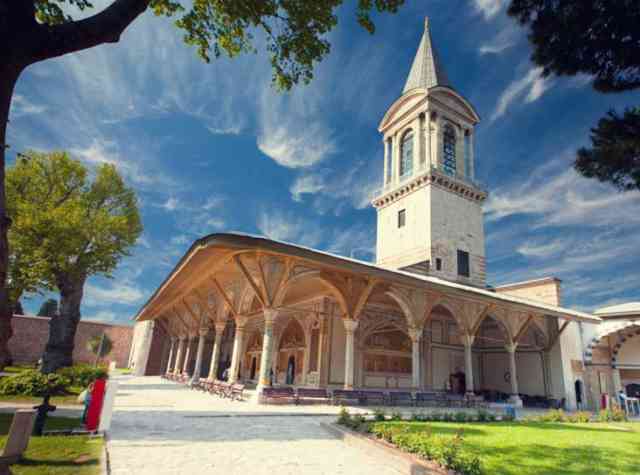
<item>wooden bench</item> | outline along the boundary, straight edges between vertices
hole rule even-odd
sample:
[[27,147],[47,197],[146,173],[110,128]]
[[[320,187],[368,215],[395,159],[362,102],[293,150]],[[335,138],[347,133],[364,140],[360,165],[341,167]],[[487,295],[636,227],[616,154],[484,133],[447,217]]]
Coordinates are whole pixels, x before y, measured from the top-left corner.
[[329,395],[326,389],[314,388],[298,388],[296,392],[296,398],[295,400],[296,404],[300,404],[301,402],[306,400],[313,401],[328,401]]
[[381,391],[359,391],[359,397],[361,404],[367,405],[372,404],[385,405],[387,401],[387,397],[385,393]]
[[389,402],[391,406],[398,405],[407,404],[413,406],[414,404],[414,400],[411,392],[407,392],[401,391],[403,392],[390,392],[389,398]]
[[243,393],[245,386],[244,384],[235,383],[230,386],[229,392],[229,396],[231,400],[243,400]]
[[33,428],[36,416],[36,410],[17,410],[14,415],[3,452],[0,456],[0,475],[7,475],[11,474],[9,466],[20,461],[28,445]]
[[360,392],[355,390],[345,390],[337,389],[333,391],[332,397],[332,401],[334,405],[348,401],[355,401],[360,402]]
[[295,400],[295,396],[294,389],[290,387],[280,387],[282,388],[274,387],[269,388],[264,388],[263,390],[262,397],[266,400],[289,399],[293,401]]
[[439,393],[431,392],[418,392],[415,396],[415,401],[416,405],[421,406],[438,406],[442,404],[443,398]]

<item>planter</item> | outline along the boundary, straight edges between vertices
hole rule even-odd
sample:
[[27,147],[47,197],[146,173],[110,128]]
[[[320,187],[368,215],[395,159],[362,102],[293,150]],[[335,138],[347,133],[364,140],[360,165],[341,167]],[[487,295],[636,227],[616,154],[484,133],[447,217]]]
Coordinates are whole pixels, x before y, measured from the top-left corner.
[[373,456],[384,458],[385,463],[395,469],[400,473],[410,475],[457,475],[456,472],[445,469],[436,463],[425,460],[403,451],[391,444],[377,438],[364,434],[356,432],[334,423],[326,423],[322,422],[321,426],[329,432],[347,444],[357,447],[369,453]]

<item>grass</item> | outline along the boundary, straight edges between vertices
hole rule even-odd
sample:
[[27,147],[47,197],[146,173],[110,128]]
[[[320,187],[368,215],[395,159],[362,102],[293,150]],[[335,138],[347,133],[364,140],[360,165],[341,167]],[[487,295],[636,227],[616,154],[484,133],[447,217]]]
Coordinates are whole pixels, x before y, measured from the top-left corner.
[[[86,436],[45,436],[43,437],[31,437],[24,459],[19,463],[11,466],[12,472],[17,475],[38,475],[42,474],[61,475],[96,475],[100,473],[100,461],[103,439]],[[62,430],[80,427],[80,418],[49,417],[44,430]],[[12,418],[12,414],[0,414],[0,446],[4,446]]]
[[471,452],[480,457],[484,473],[494,475],[634,475],[640,473],[640,423],[597,423],[581,424],[559,423],[476,423],[414,422],[384,422],[390,425],[405,425],[413,432],[426,431],[429,426],[434,435],[454,435],[457,430],[462,428],[464,432],[464,444]]
[[[82,406],[82,403],[77,402],[78,395],[82,392],[84,388],[74,386],[70,386],[68,395],[52,396],[50,400],[50,404],[57,405],[71,405]],[[42,403],[42,397],[34,397],[18,395],[0,395],[0,402],[20,403],[37,405]]]

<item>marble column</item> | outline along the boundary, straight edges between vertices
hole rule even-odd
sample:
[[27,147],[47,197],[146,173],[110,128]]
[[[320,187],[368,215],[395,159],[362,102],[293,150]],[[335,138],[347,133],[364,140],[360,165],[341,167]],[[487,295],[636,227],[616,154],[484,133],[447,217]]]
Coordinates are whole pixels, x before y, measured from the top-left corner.
[[182,374],[188,376],[189,376],[189,372],[188,372],[191,354],[192,339],[190,335],[188,338],[187,336],[186,342],[185,355],[182,367]]
[[166,369],[165,373],[170,373],[172,369],[172,362],[175,352],[176,346],[176,342],[177,338],[175,337],[171,337],[170,339],[171,343],[170,347],[169,356],[167,362]]
[[522,401],[519,396],[519,392],[517,374],[516,355],[517,343],[513,342],[505,345],[508,354],[510,371],[511,389],[511,393],[510,402],[518,407],[522,407]]
[[183,358],[184,350],[185,336],[179,338],[178,347],[173,369],[173,374],[178,375],[181,370],[181,366]]
[[199,330],[199,335],[197,348],[196,355],[195,365],[192,377],[190,383],[191,384],[198,382],[201,376],[202,362],[203,358],[204,350],[205,339],[209,331],[209,328],[203,328]]
[[612,368],[612,378],[614,393],[617,399],[619,392],[624,389],[623,388],[621,379],[620,370],[616,368]]
[[247,319],[244,317],[237,316],[234,323],[236,323],[234,341],[231,365],[229,373],[228,382],[233,383],[237,382],[239,376],[239,372],[244,342],[245,326]]
[[345,364],[345,376],[344,389],[353,389],[354,377],[354,334],[358,324],[357,320],[344,319],[343,322],[346,332]]
[[415,389],[419,390],[422,388],[421,365],[421,342],[423,334],[422,329],[416,328],[410,328],[409,333],[412,343],[412,384]]
[[543,373],[544,377],[545,387],[546,396],[549,398],[553,397],[553,380],[551,368],[551,356],[550,351],[542,351],[543,367]]
[[270,309],[265,309],[263,313],[264,315],[264,327],[262,348],[260,365],[259,378],[257,388],[258,397],[262,394],[265,387],[269,387],[271,384],[271,371],[273,367],[273,328],[275,320],[277,316],[277,311]]
[[465,334],[463,337],[465,360],[465,378],[466,394],[470,395],[474,395],[474,385],[473,364],[473,360],[472,347],[476,336]]
[[328,349],[329,322],[329,318],[323,316],[320,320],[320,327],[318,345],[318,361],[317,365],[318,369],[318,382],[321,387],[328,384],[328,365],[327,361],[328,355],[327,347]]
[[219,323],[215,325],[215,331],[214,342],[211,356],[211,360],[208,378],[211,381],[217,379],[217,375],[218,371],[220,356],[221,345],[223,333],[225,329],[226,323]]

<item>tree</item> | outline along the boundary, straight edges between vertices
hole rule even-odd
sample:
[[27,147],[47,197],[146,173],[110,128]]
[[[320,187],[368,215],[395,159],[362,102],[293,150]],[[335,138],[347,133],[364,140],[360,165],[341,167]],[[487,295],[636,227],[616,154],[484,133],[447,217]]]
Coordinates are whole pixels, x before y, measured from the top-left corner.
[[[103,275],[109,277],[121,258],[127,255],[142,231],[136,196],[125,184],[113,165],[105,164],[95,169],[95,178],[90,183],[88,171],[82,163],[61,152],[46,154],[29,152],[30,159],[19,161],[7,170],[7,195],[13,223],[11,232],[24,236],[23,248],[39,248],[45,257],[45,280],[60,293],[60,312],[50,321],[49,337],[43,358],[43,372],[47,373],[72,364],[72,354],[85,281],[91,275]],[[29,256],[36,253],[28,250]]]
[[101,358],[106,357],[111,351],[113,347],[113,344],[110,338],[104,332],[103,334],[97,335],[88,340],[87,345],[87,350],[96,356],[96,362]]
[[[6,132],[11,101],[15,85],[21,73],[32,64],[104,44],[117,43],[125,29],[149,8],[158,16],[180,16],[175,25],[183,31],[185,43],[196,46],[199,56],[209,62],[211,51],[216,57],[223,53],[232,57],[244,52],[255,51],[254,36],[259,37],[270,57],[274,84],[286,90],[300,81],[311,81],[314,64],[327,55],[331,46],[325,36],[337,25],[336,11],[345,0],[195,0],[187,10],[174,0],[114,0],[102,11],[85,19],[73,20],[60,6],[65,5],[83,10],[93,8],[89,0],[0,0],[0,116],[0,369],[4,366],[8,357],[7,343],[11,333],[9,300],[6,285],[9,253],[6,233],[11,221],[7,217],[4,182]],[[370,32],[374,32],[371,11],[395,13],[405,0],[357,0],[356,16],[359,23]]]
[[[532,61],[543,68],[543,75],[547,76],[551,74],[571,76],[584,73],[593,77],[593,86],[598,92],[609,93],[627,91],[640,88],[640,4],[637,0],[568,0],[564,1],[548,0],[512,0],[508,13],[530,29],[529,39],[533,46]],[[584,176],[611,183],[622,191],[640,188],[640,108],[626,110],[622,116],[612,111],[591,131],[591,148],[580,148],[573,167]]]
[[37,314],[39,316],[53,318],[58,314],[58,303],[56,299],[50,298],[43,302]]

